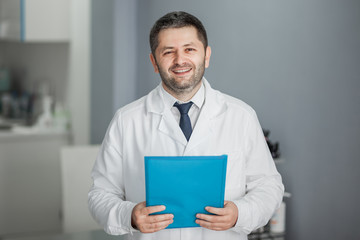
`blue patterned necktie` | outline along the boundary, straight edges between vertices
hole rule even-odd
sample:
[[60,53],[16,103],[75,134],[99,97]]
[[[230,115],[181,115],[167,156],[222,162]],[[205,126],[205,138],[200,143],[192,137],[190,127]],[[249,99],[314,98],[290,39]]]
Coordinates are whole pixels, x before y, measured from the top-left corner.
[[183,103],[185,104],[180,104],[176,102],[173,106],[177,107],[181,115],[180,120],[180,127],[184,134],[188,142],[192,132],[191,122],[190,119],[188,115],[189,110],[191,107],[193,103],[194,102]]

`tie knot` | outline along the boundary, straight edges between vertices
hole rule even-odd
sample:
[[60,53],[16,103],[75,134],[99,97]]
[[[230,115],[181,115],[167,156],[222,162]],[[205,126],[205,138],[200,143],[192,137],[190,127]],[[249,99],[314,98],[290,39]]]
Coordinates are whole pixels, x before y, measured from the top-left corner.
[[183,103],[185,104],[180,104],[176,102],[174,105],[176,107],[177,107],[181,115],[182,114],[188,114],[189,110],[191,107],[193,103],[194,102]]

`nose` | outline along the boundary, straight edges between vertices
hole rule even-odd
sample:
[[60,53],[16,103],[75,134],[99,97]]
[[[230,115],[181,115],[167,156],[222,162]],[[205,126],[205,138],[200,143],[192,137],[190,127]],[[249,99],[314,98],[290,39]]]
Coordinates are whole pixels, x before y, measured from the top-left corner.
[[184,54],[179,51],[177,51],[175,55],[174,62],[174,64],[181,65],[185,63],[186,61],[185,62],[185,58]]

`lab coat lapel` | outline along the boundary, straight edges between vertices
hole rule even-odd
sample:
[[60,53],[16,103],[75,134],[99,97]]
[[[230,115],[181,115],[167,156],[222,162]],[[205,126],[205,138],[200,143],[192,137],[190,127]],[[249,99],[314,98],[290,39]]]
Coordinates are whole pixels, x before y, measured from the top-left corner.
[[201,111],[195,127],[190,138],[184,154],[187,155],[191,154],[191,151],[209,138],[213,133],[213,129],[216,127],[222,127],[220,126],[214,126],[214,119],[226,111],[227,107],[223,99],[216,91],[212,89],[210,85],[205,78],[203,79],[205,86],[205,101]]
[[165,108],[163,97],[160,90],[161,86],[160,85],[152,91],[147,97],[146,102],[147,114],[154,114],[160,116],[160,121],[158,127],[158,131],[166,135],[182,144],[186,146],[188,143],[179,126],[171,112],[170,109]]
[[205,113],[201,112],[199,116],[198,120],[190,138],[184,154],[185,155],[189,155],[191,150],[198,146],[201,143],[207,139],[209,139],[209,135],[213,134],[212,133],[211,120]]
[[184,135],[174,117],[169,109],[168,109],[166,110],[165,110],[162,116],[159,126],[159,131],[160,131],[165,134],[182,144],[185,145],[188,143]]

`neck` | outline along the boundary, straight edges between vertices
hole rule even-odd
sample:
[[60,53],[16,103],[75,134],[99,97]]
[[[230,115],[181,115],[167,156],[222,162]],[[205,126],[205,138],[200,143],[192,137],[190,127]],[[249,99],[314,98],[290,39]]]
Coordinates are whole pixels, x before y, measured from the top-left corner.
[[200,88],[202,83],[202,79],[196,86],[189,91],[190,90],[186,90],[179,92],[175,92],[170,89],[162,82],[162,85],[165,90],[166,91],[171,95],[178,100],[182,102],[187,102],[193,98],[193,97],[197,92]]

